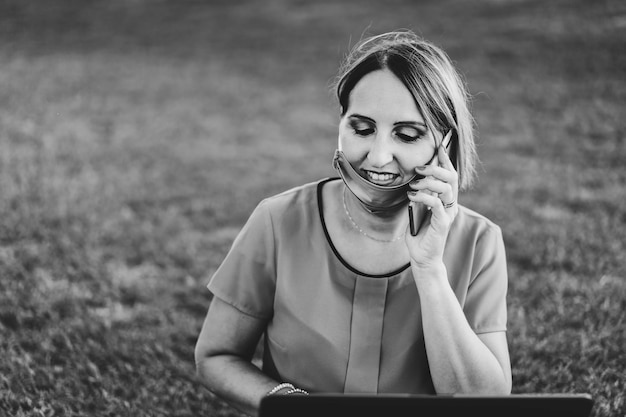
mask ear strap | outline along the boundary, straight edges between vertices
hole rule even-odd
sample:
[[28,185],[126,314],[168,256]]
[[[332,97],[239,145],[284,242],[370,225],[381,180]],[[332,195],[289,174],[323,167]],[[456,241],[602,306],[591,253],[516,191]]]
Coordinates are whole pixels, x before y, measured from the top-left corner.
[[339,136],[338,135],[337,141],[338,139],[337,145],[337,149],[341,151],[342,151],[341,140]]

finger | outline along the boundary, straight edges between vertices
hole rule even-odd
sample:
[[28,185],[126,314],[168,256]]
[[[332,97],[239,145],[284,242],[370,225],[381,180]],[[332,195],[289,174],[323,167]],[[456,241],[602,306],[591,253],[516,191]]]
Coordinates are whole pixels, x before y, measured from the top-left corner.
[[[422,191],[412,191],[408,193],[410,201],[423,204],[432,212],[431,225],[437,230],[447,230],[451,222],[451,218],[444,207],[442,201],[437,197]],[[454,210],[457,208],[455,204],[450,210]]]
[[456,198],[454,189],[450,184],[439,181],[430,177],[410,184],[411,188],[418,192],[424,192],[438,198],[441,202],[445,210],[452,210],[456,202]]
[[427,191],[411,191],[407,193],[409,200],[416,203],[420,203],[424,205],[430,209],[438,205],[443,207],[443,204],[437,195],[434,195]]
[[447,231],[455,215],[456,214],[452,212],[456,209],[456,205],[455,205],[449,209],[445,209],[441,199],[437,199],[438,203],[431,207],[431,224],[436,231]]
[[413,190],[419,191],[421,190],[430,191],[439,195],[450,194],[451,196],[453,192],[452,185],[448,183],[429,176],[428,177],[411,182],[409,185]]
[[446,209],[450,209],[452,203],[456,202],[457,189],[457,185],[444,182],[431,177],[427,177],[417,181],[412,181],[409,185],[411,189],[417,192],[423,192],[438,198],[442,203]]
[[418,174],[424,177],[432,176],[444,182],[455,184],[458,182],[458,175],[454,168],[450,169],[435,165],[427,165],[425,166],[416,167],[415,170]]

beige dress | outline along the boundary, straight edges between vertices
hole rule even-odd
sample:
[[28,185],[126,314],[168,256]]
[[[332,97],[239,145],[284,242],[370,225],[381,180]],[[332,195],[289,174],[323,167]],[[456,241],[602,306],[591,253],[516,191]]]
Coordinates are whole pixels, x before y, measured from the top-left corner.
[[[329,239],[323,216],[322,186],[335,178],[303,185],[262,201],[254,211],[234,242],[230,251],[208,285],[209,290],[216,296],[248,315],[268,320],[262,370],[279,381],[287,381],[311,392],[384,393],[430,394],[434,392],[424,345],[419,296],[408,264],[397,270],[383,275],[370,275],[360,272],[357,265],[347,265]],[[450,282],[472,329],[477,333],[506,331],[507,312],[506,308],[507,272],[505,251],[500,228],[484,217],[461,206],[450,232],[444,256]]]

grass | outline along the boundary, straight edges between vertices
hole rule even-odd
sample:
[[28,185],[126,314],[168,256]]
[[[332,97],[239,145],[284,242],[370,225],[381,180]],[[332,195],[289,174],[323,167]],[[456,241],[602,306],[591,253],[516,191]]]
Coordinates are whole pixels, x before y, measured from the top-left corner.
[[463,203],[495,220],[503,229],[509,261],[509,335],[515,392],[588,392],[595,398],[594,417],[626,415],[626,262],[625,111],[626,93],[625,64],[626,8],[616,0],[519,1],[365,2],[236,2],[66,0],[41,4],[6,0],[0,6],[0,415],[24,416],[123,415],[144,416],[239,415],[198,385],[194,375],[193,347],[210,298],[205,286],[250,211],[262,197],[333,173],[330,164],[336,140],[337,107],[328,89],[342,55],[363,33],[410,27],[445,48],[463,72],[473,93],[483,165],[478,186],[461,196]]

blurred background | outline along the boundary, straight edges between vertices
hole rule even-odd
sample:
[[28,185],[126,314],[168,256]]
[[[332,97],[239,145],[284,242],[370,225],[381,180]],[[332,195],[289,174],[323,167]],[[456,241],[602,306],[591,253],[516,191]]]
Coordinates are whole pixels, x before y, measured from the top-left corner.
[[586,392],[595,397],[594,416],[626,416],[626,143],[626,3],[619,0],[334,1],[54,0],[43,1],[1,0],[0,13],[0,414],[15,416],[239,416],[197,383],[192,351],[211,296],[205,287],[249,213],[262,198],[302,183],[333,175],[331,160],[336,144],[338,108],[330,88],[342,56],[363,36],[401,28],[411,29],[445,49],[463,74],[472,93],[482,165],[478,185],[460,196],[462,203],[492,219],[503,228],[509,263],[509,336],[515,392],[563,393]]

